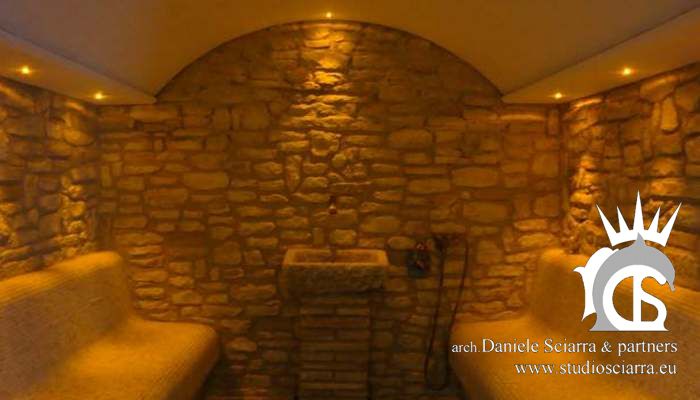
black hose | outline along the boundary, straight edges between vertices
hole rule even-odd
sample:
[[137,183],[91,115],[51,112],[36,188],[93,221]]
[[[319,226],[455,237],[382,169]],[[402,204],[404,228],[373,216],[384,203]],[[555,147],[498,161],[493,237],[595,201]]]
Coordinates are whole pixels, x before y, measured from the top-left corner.
[[[439,274],[438,301],[433,314],[430,340],[423,367],[424,379],[429,390],[438,391],[445,389],[450,383],[449,377],[451,373],[451,368],[449,362],[449,341],[446,337],[446,346],[444,354],[445,375],[442,382],[438,384],[434,384],[430,382],[428,371],[430,362],[433,355],[438,322],[438,318],[442,303],[442,298],[444,287],[444,268],[447,251],[448,239],[436,237],[436,247],[440,255],[439,266]],[[457,299],[451,314],[451,318],[447,330],[447,336],[451,333],[461,301],[463,293],[469,257],[469,249],[468,240],[465,240],[465,248],[464,259]]]

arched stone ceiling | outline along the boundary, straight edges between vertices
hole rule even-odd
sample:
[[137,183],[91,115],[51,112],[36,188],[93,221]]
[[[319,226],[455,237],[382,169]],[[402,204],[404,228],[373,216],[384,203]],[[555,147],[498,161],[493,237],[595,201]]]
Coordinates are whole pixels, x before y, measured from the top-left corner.
[[[325,18],[327,12],[333,12],[333,18],[369,22],[396,28],[424,37],[449,50],[476,68],[506,95],[528,87],[666,23],[700,5],[700,0],[532,0],[528,1],[516,0],[346,0],[166,0],[4,0],[0,4],[0,50],[10,54],[0,66],[3,75],[11,76],[22,59],[32,60],[45,68],[45,77],[36,76],[33,83],[87,98],[88,85],[105,87],[124,96],[123,102],[147,102],[181,69],[219,44],[250,32],[281,23]],[[57,71],[62,68],[77,69],[92,75],[71,89],[71,80],[80,79],[80,73]],[[54,60],[44,64],[41,57]]]

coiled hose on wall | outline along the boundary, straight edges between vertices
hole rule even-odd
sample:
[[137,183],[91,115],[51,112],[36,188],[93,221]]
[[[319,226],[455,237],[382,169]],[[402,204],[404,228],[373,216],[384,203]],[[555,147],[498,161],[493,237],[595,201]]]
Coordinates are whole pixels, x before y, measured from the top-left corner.
[[461,277],[457,297],[446,332],[444,358],[445,373],[442,382],[436,383],[431,381],[428,373],[430,362],[434,355],[434,346],[437,332],[439,315],[442,303],[444,289],[445,263],[450,237],[445,235],[435,235],[433,239],[439,255],[439,261],[438,265],[439,275],[438,298],[437,304],[433,313],[431,333],[428,347],[423,367],[424,380],[428,389],[435,391],[439,391],[448,387],[450,380],[451,368],[449,362],[449,335],[451,332],[459,309],[464,288],[464,283],[468,269],[469,251],[469,243],[465,237],[465,250]]

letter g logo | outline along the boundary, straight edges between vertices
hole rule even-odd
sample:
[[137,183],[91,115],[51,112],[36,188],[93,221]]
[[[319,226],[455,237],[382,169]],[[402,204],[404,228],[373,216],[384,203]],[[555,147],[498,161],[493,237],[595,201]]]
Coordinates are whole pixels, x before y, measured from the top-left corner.
[[[633,230],[628,229],[618,209],[618,218],[620,222],[620,231],[616,233],[600,209],[600,215],[612,245],[634,240],[633,244],[621,250],[613,250],[609,248],[601,248],[591,256],[585,267],[578,267],[573,270],[580,274],[583,281],[585,293],[585,307],[582,319],[595,312],[597,319],[590,331],[666,331],[664,324],[667,314],[666,306],[657,298],[644,291],[641,282],[648,277],[655,279],[661,285],[668,283],[670,288],[674,290],[675,271],[669,259],[658,249],[645,245],[645,239],[665,246],[680,206],[676,208],[675,212],[661,233],[657,232],[659,214],[658,210],[648,230],[644,228],[642,209],[638,193]],[[632,278],[633,299],[632,320],[625,319],[617,311],[613,302],[614,291],[621,281],[630,277]],[[652,321],[642,321],[642,302],[648,303],[657,309],[656,319]]]

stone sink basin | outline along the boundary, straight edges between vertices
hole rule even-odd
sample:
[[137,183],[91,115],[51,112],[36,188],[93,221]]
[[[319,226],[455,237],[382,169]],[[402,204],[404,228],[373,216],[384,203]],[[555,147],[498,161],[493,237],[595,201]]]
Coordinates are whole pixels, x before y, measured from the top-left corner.
[[366,249],[331,250],[327,249],[289,248],[285,255],[282,267],[282,275],[288,292],[298,295],[346,293],[357,293],[379,288],[383,284],[388,264],[387,254],[382,250]]

